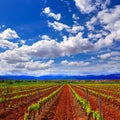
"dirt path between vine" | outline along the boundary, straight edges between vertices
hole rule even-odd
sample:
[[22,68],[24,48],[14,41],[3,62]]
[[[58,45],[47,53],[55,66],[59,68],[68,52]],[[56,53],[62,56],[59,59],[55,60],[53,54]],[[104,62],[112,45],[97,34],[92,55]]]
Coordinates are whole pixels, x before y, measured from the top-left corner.
[[62,90],[60,94],[55,98],[48,108],[45,108],[48,110],[43,111],[43,114],[38,117],[37,116],[37,120],[87,120],[87,117],[80,107],[80,104],[79,106],[73,96],[69,86],[67,85],[65,85]]

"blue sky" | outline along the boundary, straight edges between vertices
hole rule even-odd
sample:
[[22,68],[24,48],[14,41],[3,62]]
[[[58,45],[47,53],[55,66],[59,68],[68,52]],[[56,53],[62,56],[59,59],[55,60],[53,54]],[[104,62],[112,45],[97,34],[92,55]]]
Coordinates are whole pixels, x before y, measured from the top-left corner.
[[93,75],[105,74],[120,73],[120,0],[0,0],[0,75],[7,75],[5,74],[14,75],[37,75],[35,76],[50,74],[59,74],[78,75],[82,75],[95,74]]

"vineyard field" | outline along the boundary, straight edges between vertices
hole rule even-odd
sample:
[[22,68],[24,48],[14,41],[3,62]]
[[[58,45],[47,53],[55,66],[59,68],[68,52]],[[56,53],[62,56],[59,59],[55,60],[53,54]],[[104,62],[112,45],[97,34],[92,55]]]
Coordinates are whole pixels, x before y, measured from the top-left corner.
[[3,81],[5,82],[0,82],[0,120],[120,120],[120,84],[115,82],[111,84],[109,83],[103,84],[105,83],[98,82],[94,83],[90,82],[89,83],[85,82],[74,81],[16,81]]

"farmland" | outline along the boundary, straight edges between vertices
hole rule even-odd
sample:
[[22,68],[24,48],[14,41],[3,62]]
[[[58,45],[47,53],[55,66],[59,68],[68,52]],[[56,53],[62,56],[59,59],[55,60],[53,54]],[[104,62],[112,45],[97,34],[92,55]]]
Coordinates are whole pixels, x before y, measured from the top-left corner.
[[119,120],[120,116],[120,85],[118,81],[118,83],[114,82],[112,84],[108,82],[82,82],[76,81],[78,82],[68,81],[2,81],[4,82],[0,82],[0,120]]

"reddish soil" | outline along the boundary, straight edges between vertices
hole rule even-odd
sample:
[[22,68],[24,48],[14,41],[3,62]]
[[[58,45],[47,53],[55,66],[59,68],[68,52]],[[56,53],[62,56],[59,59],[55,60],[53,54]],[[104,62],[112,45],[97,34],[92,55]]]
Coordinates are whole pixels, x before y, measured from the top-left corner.
[[[106,120],[120,120],[120,111],[115,109],[112,107],[107,105],[103,102],[101,102],[101,108],[102,106],[101,110],[102,108],[103,118]],[[88,99],[90,103],[92,109],[94,110],[98,110],[98,98],[94,96],[90,95],[88,95]],[[74,86],[72,86],[73,88],[82,98],[86,99],[86,93],[78,88]]]
[[[114,106],[115,109],[115,107],[119,109],[120,109],[120,102],[116,99],[119,99],[120,98],[120,94],[115,94],[114,88],[112,92],[112,90],[108,90],[105,88],[101,89],[101,90],[97,88],[83,86],[81,87],[77,87],[82,90],[86,89],[91,90],[97,92],[101,94],[104,94],[109,95],[113,97],[113,99],[102,96],[101,95],[102,102],[103,100],[105,104],[106,102],[107,106],[108,104],[112,106]],[[89,92],[89,94],[90,94],[97,97],[98,96],[94,93]],[[117,88],[116,87],[116,89],[117,89]]]
[[[11,108],[4,111],[0,113],[0,120],[23,120],[24,119],[24,115],[26,111],[27,113],[27,109],[29,105],[27,101],[29,99],[26,97],[24,98],[22,98],[22,100],[19,99],[13,102],[13,104],[17,102],[19,103],[21,100],[23,104],[19,105],[16,107]],[[47,96],[54,91],[60,87],[58,85],[57,87],[51,88],[51,89],[46,91],[42,93],[41,91],[40,96],[42,98]],[[37,95],[35,95],[31,97],[35,99],[31,99],[31,103],[35,103],[39,100],[38,99]]]
[[[68,85],[65,85],[61,91],[61,92],[58,96],[58,97],[54,99],[52,103],[48,109],[48,110],[38,117],[37,116],[37,120],[44,120],[42,119],[47,120],[87,120],[87,118],[83,112],[81,110],[76,103],[76,102]],[[78,109],[79,111],[79,112],[77,111]]]

